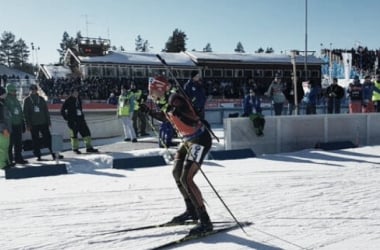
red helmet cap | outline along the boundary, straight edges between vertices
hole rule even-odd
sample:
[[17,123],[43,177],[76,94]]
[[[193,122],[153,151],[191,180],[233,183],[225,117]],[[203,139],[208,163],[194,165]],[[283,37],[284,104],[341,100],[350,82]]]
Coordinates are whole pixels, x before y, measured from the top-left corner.
[[168,81],[165,77],[160,75],[149,79],[149,92],[154,91],[161,92],[159,93],[164,93],[170,90],[170,85]]

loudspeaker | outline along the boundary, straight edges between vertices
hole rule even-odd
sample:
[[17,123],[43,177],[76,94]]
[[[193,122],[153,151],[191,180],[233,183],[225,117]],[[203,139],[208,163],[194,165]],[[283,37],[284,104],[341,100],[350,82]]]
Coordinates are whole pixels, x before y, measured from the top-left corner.
[[128,158],[114,159],[112,168],[119,169],[127,169],[136,168],[147,167],[160,166],[167,165],[162,155],[158,155],[156,156],[148,156],[134,157]]
[[215,160],[219,160],[238,159],[247,158],[256,157],[256,154],[249,148],[247,149],[242,149],[230,150],[210,151],[209,155],[211,159]]
[[53,176],[57,175],[66,174],[68,173],[65,164],[51,164],[53,165],[33,166],[28,166],[20,168],[15,167],[11,168],[5,170],[5,178],[8,179],[18,179],[36,177]]

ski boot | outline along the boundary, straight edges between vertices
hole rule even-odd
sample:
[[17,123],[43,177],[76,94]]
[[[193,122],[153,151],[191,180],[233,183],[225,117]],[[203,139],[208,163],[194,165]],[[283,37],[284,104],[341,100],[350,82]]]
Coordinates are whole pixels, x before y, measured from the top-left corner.
[[200,223],[199,223],[194,227],[190,230],[189,235],[202,235],[213,230],[213,226],[210,220],[209,216],[206,211],[205,211],[200,214]]
[[194,207],[189,199],[187,199],[185,200],[186,206],[186,211],[177,216],[173,217],[173,219],[169,222],[176,224],[183,224],[187,221],[193,220],[191,221],[196,221],[198,220],[198,216]]

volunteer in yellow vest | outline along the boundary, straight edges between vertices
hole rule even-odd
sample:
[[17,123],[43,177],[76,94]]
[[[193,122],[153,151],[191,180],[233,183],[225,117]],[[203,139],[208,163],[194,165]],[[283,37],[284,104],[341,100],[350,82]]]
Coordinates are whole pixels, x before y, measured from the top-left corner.
[[374,82],[374,84],[372,98],[372,100],[374,104],[376,107],[376,112],[380,112],[380,76],[378,73]]
[[146,98],[143,94],[142,90],[136,88],[136,86],[132,81],[130,90],[134,95],[135,101],[134,111],[132,119],[133,123],[133,127],[135,131],[136,135],[145,136],[149,135],[146,131],[146,115],[142,112],[140,110],[140,104],[145,102]]
[[133,92],[127,90],[126,86],[122,86],[121,93],[119,97],[118,102],[117,116],[121,119],[125,138],[124,141],[128,141],[137,142],[137,137],[134,128],[133,129],[132,119],[134,111],[135,101],[135,97]]

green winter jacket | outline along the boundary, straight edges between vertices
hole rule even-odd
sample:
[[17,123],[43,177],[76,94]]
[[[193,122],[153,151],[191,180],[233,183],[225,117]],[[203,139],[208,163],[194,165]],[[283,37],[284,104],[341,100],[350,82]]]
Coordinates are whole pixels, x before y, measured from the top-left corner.
[[24,125],[24,117],[22,107],[16,96],[8,93],[7,97],[5,99],[5,104],[10,113],[11,124],[14,125]]

